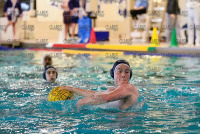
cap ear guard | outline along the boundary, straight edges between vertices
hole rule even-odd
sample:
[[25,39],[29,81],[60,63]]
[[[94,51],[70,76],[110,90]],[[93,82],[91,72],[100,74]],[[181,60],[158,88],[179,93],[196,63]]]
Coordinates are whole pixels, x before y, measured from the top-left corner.
[[46,71],[44,71],[43,73],[43,77],[46,81],[46,74],[45,76]]
[[112,77],[114,80],[114,72],[112,68],[110,71],[111,78]]
[[132,77],[132,70],[130,68],[130,78],[129,79],[133,78]]

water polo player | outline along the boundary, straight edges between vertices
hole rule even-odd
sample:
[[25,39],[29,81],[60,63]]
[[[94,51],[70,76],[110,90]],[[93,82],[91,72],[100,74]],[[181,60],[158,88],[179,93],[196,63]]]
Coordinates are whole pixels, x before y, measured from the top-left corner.
[[45,69],[46,67],[46,66],[50,65],[51,67],[52,63],[52,57],[48,54],[46,54],[43,56],[42,63],[44,66]]
[[57,71],[56,70],[53,66],[46,66],[46,67],[43,73],[43,78],[48,82],[54,83],[55,82],[58,75]]
[[67,90],[82,96],[85,98],[80,99],[77,103],[77,107],[80,108],[85,105],[97,105],[107,103],[111,104],[121,109],[126,109],[134,105],[134,104],[137,100],[139,96],[138,90],[137,90],[135,86],[129,83],[129,79],[130,80],[132,76],[132,72],[130,66],[128,62],[124,60],[117,60],[114,64],[112,69],[110,71],[111,76],[114,80],[114,87],[106,89],[108,91],[98,92],[90,90],[86,90],[72,87],[68,86],[62,86],[62,88],[60,88],[64,90],[67,89]]

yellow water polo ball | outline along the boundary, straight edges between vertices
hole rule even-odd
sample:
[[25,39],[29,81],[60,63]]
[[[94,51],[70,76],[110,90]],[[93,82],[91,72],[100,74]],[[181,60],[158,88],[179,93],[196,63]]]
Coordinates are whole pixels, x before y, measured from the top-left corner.
[[55,101],[66,100],[70,100],[73,95],[74,94],[69,91],[65,89],[63,90],[61,90],[61,87],[55,87],[55,88],[51,90],[48,96],[48,101]]

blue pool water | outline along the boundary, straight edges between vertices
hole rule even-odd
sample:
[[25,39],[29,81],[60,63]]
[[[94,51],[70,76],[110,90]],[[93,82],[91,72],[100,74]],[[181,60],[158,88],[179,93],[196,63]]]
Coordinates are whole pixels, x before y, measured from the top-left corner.
[[[16,51],[0,51],[0,133],[176,133],[200,133],[200,59],[187,57],[172,57],[150,56],[145,55],[141,56],[129,55],[119,57],[99,56],[64,55],[60,53],[40,51],[20,50]],[[85,89],[89,89],[98,91],[102,91],[113,85],[113,81],[109,74],[112,64],[118,59],[125,59],[129,61],[133,71],[133,76],[130,82],[138,88],[140,95],[138,102],[132,107],[126,110],[122,111],[112,108],[108,108],[104,105],[94,107],[94,106],[83,107],[80,111],[76,111],[75,104],[80,97],[76,96],[73,100],[53,102],[48,102],[47,97],[51,89],[56,86],[65,84]],[[43,67],[41,62],[42,56],[49,52],[53,57],[53,64],[58,70],[58,84],[48,84],[42,79]]]

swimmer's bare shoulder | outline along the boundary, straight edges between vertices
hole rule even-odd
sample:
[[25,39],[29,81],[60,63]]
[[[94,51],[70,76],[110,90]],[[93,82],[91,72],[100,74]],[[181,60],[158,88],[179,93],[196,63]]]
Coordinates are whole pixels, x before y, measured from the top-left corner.
[[139,97],[139,93],[137,89],[134,85],[130,84],[124,84],[123,86],[122,84],[122,89],[124,87],[125,90],[124,91],[129,93],[130,98],[131,97],[138,98]]
[[[130,84],[125,84],[121,86],[120,87],[120,88],[125,90],[131,93],[134,93],[131,95],[139,96],[139,93],[137,89],[134,85]],[[115,88],[113,87],[110,88],[109,89],[108,87],[107,92],[111,92],[115,90]]]
[[131,84],[128,85],[130,86],[129,90],[134,93],[134,96],[139,97],[139,93],[137,88],[133,85]]
[[124,84],[115,89],[111,88],[108,90],[114,90],[110,92],[105,96],[105,100],[108,102],[116,100],[117,100],[121,101],[119,102],[120,104],[119,108],[122,109],[127,109],[129,107],[133,106],[138,99],[139,95],[139,93],[137,89],[134,85],[130,84]]
[[126,109],[131,106],[133,106],[138,99],[139,95],[139,93],[137,89],[134,85],[130,84],[124,84],[126,85],[122,85],[122,89],[124,86],[124,92],[127,92],[127,97],[126,97],[122,100],[123,104],[121,107],[121,109]]

